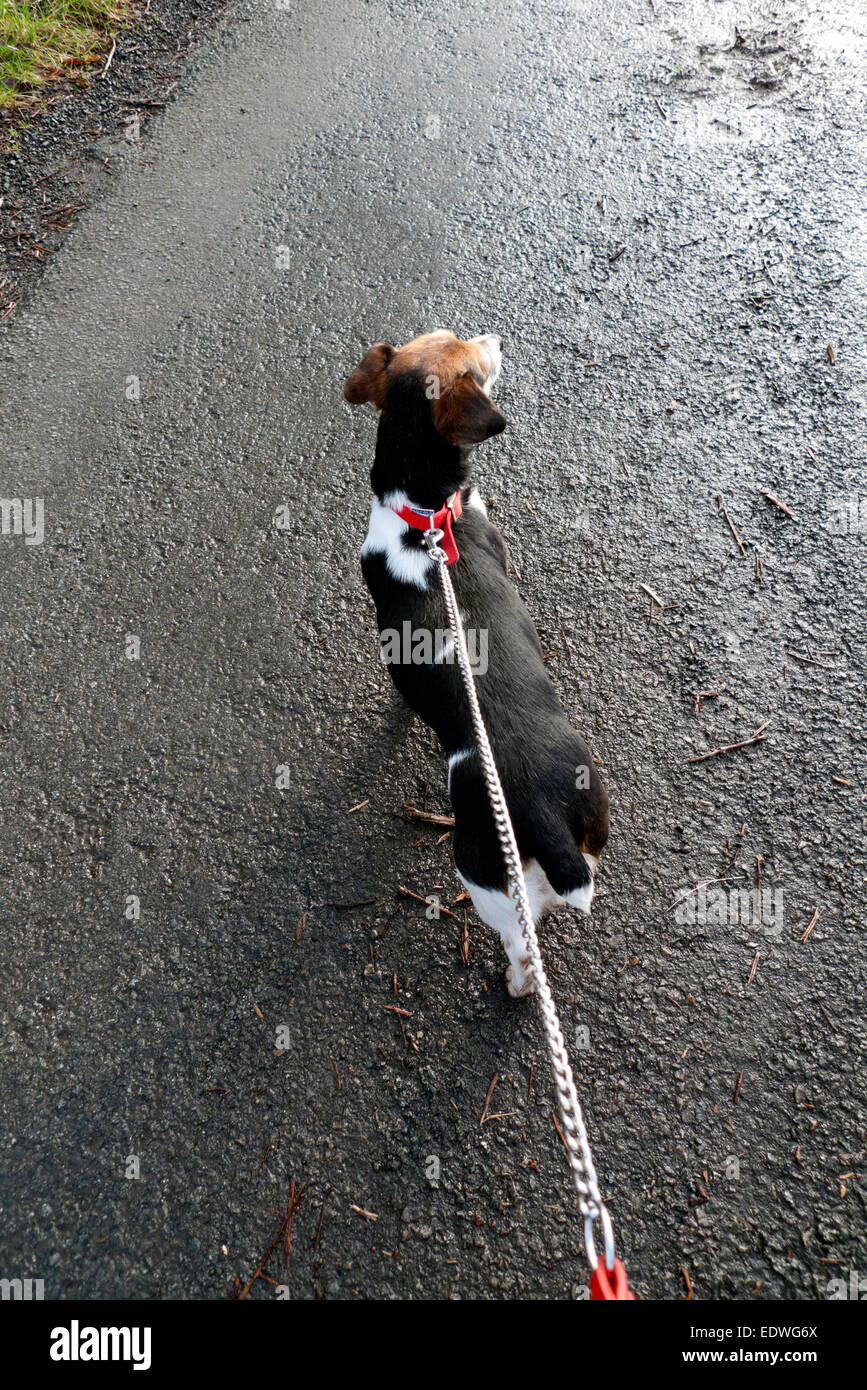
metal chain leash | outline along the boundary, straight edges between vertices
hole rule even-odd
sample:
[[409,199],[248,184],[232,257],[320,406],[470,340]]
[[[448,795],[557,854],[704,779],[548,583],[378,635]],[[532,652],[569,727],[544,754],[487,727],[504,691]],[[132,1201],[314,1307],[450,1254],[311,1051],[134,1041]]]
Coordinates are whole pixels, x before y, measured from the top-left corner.
[[598,1180],[559,1018],[544,968],[517,843],[493,753],[480,708],[462,622],[448,569],[446,552],[438,545],[444,532],[431,528],[422,537],[429,555],[437,562],[445,603],[468,701],[491,807],[506,866],[509,892],[516,910],[529,957],[547,1041],[562,1122],[562,1131],[584,1221],[585,1245],[590,1266],[596,1272],[598,1261],[594,1239],[594,1223],[598,1220],[602,1227],[606,1270],[615,1270],[615,1243],[611,1219],[599,1191]]

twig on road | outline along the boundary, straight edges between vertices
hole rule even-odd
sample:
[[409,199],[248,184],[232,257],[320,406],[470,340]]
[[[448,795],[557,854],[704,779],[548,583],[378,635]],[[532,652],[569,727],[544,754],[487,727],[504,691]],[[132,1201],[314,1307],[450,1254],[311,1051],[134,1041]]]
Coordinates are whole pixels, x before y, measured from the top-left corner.
[[483,1127],[487,1115],[494,1090],[498,1080],[498,1074],[494,1073],[487,1092],[482,1113],[479,1124]]
[[689,764],[703,761],[712,757],[742,748],[758,742],[765,741],[766,736],[763,732],[771,722],[769,718],[760,726],[750,738],[728,745],[717,747],[703,754],[688,759]]
[[834,663],[823,663],[813,658],[790,649],[788,649],[788,655],[805,664],[812,665],[824,669],[834,670],[836,667]]
[[719,692],[716,690],[704,690],[695,693],[693,697],[695,714],[698,715],[701,711],[703,699],[718,698]]
[[743,556],[747,559],[747,554],[736,527],[723,501],[721,493],[717,493],[717,498],[719,509],[724,516],[730,528],[734,538]]
[[789,517],[796,520],[797,518],[787,505],[775,494],[769,490],[763,488],[762,495],[771,502]]
[[801,944],[804,944],[808,939],[816,925],[821,913],[822,909],[816,906],[812,917],[804,933],[800,938]]
[[367,1220],[373,1222],[378,1221],[379,1215],[354,1204],[350,1204],[350,1209],[355,1213]]
[[466,913],[465,913],[462,933],[459,945],[459,950],[461,959],[464,966],[469,966],[470,962],[470,949],[469,926]]
[[435,825],[449,827],[454,827],[455,823],[454,816],[438,813],[424,811],[405,803],[405,810],[411,818]]
[[[689,898],[698,894],[702,885],[706,888],[713,884],[730,881],[727,873],[720,877],[709,879],[702,879],[697,886],[687,891],[667,906],[665,910],[668,911],[686,902]],[[743,875],[739,875],[743,879]]]
[[[398,885],[398,892],[402,895],[424,904],[430,906],[428,899],[412,891],[401,885]],[[438,911],[459,921],[459,915],[440,905]]]
[[663,601],[649,586],[644,583],[639,581],[638,586],[640,588],[662,609],[666,607]]
[[309,1184],[309,1179],[296,1193],[294,1177],[291,1181],[289,1203],[277,1234],[269,1246],[250,1281],[237,1296],[239,1300],[246,1300],[256,1281],[260,1278],[266,1277],[263,1272],[270,1258],[281,1239],[284,1241],[284,1252],[286,1260],[291,1252],[291,1228],[294,1215]]

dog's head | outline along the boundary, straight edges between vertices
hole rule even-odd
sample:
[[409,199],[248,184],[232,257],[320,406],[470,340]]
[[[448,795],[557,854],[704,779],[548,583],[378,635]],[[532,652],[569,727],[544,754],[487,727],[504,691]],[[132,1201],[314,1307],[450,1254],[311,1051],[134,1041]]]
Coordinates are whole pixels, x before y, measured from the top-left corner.
[[438,435],[449,444],[465,450],[502,431],[507,423],[488,395],[500,372],[502,358],[500,337],[491,334],[464,341],[445,329],[417,337],[398,349],[384,343],[375,344],[345,382],[344,395],[351,404],[373,403],[384,416],[406,407],[411,400],[416,414],[420,403],[425,401],[430,423]]

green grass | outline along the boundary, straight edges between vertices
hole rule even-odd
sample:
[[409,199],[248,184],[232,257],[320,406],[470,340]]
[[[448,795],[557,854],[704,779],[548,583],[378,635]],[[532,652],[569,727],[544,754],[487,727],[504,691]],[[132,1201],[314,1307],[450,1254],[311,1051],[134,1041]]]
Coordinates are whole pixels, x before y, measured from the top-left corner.
[[97,71],[113,35],[124,21],[129,0],[0,0],[0,109],[27,104],[48,85],[72,77],[80,79],[90,71]]

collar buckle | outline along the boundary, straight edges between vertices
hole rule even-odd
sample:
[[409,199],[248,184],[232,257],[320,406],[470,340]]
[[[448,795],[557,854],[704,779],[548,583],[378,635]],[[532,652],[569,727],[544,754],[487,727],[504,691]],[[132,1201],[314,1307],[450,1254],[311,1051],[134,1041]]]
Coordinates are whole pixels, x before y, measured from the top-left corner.
[[[437,558],[442,553],[450,566],[459,559],[459,554],[452,531],[453,524],[460,518],[463,508],[459,489],[448,498],[443,507],[436,511],[418,508],[408,504],[399,509],[393,509],[408,525],[424,533],[423,543],[430,554]],[[439,546],[441,540],[443,545]]]

